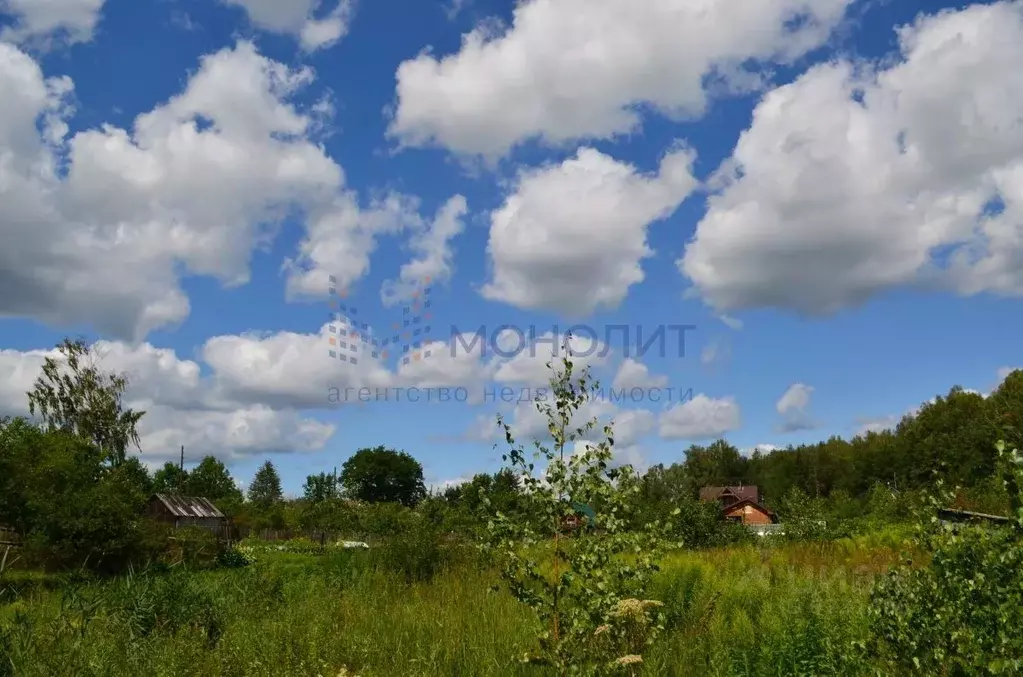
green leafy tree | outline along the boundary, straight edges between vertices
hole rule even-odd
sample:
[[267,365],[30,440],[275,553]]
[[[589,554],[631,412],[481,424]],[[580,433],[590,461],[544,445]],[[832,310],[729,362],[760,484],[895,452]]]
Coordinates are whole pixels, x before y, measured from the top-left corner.
[[699,489],[706,486],[736,485],[748,481],[747,461],[739,452],[737,448],[723,440],[718,440],[707,446],[692,445],[685,453],[685,471],[691,482],[691,492],[695,498]]
[[936,470],[951,484],[972,484],[992,474],[995,470],[996,456],[994,450],[997,432],[989,413],[991,407],[984,397],[955,386],[944,396],[923,405],[915,416],[906,418],[897,429],[899,452],[897,456],[901,475],[910,483],[919,487],[928,484]]
[[488,513],[496,509],[505,513],[510,513],[516,510],[522,494],[517,478],[509,468],[505,468],[493,474],[481,473],[477,474],[468,482],[453,488],[457,492],[453,500],[465,509],[469,514],[482,516],[484,512]]
[[267,460],[257,471],[248,490],[248,498],[257,508],[265,510],[270,508],[281,502],[283,495],[281,481],[278,472],[271,461]]
[[24,534],[32,524],[32,516],[29,509],[30,478],[36,464],[40,443],[40,430],[29,421],[21,417],[0,419],[0,523],[14,528]]
[[132,487],[134,491],[147,496],[153,493],[153,479],[148,470],[139,459],[138,457],[129,457],[116,468],[116,472],[120,474],[124,479],[124,481]]
[[[546,417],[553,444],[535,441],[532,455],[514,441],[510,427],[498,418],[511,450],[503,457],[523,485],[526,518],[497,512],[490,524],[486,552],[503,564],[502,577],[511,593],[535,612],[543,630],[538,637],[538,652],[526,660],[552,666],[559,674],[598,673],[635,667],[646,647],[663,628],[664,616],[657,608],[661,602],[642,599],[650,576],[655,571],[665,532],[662,524],[652,523],[638,530],[630,529],[634,497],[638,490],[631,465],[612,468],[613,426],[604,427],[603,439],[578,451],[575,443],[587,440],[597,424],[595,419],[577,427],[574,420],[582,406],[592,397],[596,383],[591,384],[586,370],[574,379],[572,361],[566,353],[551,382],[551,402],[542,397],[534,405]],[[568,531],[566,519],[578,517],[581,506],[593,509],[587,528]],[[534,460],[544,465],[539,475]]]
[[224,513],[230,515],[237,511],[243,500],[243,495],[224,463],[212,456],[205,456],[195,468],[188,472],[184,480],[185,493],[209,499]]
[[358,451],[343,464],[340,479],[347,495],[353,498],[369,502],[395,502],[407,506],[414,506],[422,500],[426,494],[422,465],[406,452],[378,446],[374,448],[365,448]]
[[123,462],[130,445],[141,451],[137,425],[144,413],[123,408],[122,397],[129,383],[124,376],[102,372],[97,365],[98,356],[91,346],[80,340],[65,339],[57,348],[61,358],[46,357],[41,376],[37,378],[32,391],[28,393],[29,409],[32,415],[39,415],[47,429],[64,431],[78,436],[96,445],[113,466]]
[[153,480],[153,491],[156,493],[174,493],[183,494],[187,492],[188,472],[175,463],[170,462],[166,462],[163,467],[156,471]]
[[1023,369],[1018,369],[1008,374],[999,386],[986,400],[991,418],[1002,431],[1006,442],[1023,448]]
[[306,480],[303,486],[304,498],[311,503],[319,503],[336,499],[340,497],[341,489],[340,481],[337,475],[333,473],[322,473],[307,476]]
[[106,455],[87,440],[60,429],[44,430],[23,420],[15,420],[0,427],[0,465],[8,466],[13,472],[0,475],[0,521],[13,526],[24,536],[29,558],[46,567],[84,567],[104,571],[120,570],[139,553],[139,521],[146,497],[136,473],[124,465],[114,468],[105,463]]
[[824,540],[829,537],[828,523],[825,516],[825,503],[822,499],[810,497],[797,486],[793,486],[780,502],[781,519],[785,525],[785,535],[787,539],[801,541]]

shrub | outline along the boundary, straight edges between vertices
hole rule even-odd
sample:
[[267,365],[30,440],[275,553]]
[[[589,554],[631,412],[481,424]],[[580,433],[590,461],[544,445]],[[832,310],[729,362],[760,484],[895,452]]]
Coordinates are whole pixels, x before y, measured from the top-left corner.
[[[868,646],[871,653],[905,673],[940,674],[1018,674],[1023,668],[1023,584],[1023,455],[998,443],[1002,477],[1013,508],[1011,527],[943,524],[934,516],[920,524],[914,543],[931,555],[922,567],[908,558],[905,564],[878,582],[872,594],[870,612],[872,635]],[[954,493],[941,491],[940,482],[937,496],[931,498],[931,508],[947,505]]]
[[407,528],[411,519],[412,511],[397,503],[377,503],[375,504],[360,504],[357,515],[358,533],[362,535],[370,535],[380,537],[385,537],[399,535]]
[[211,568],[215,566],[225,545],[210,531],[194,526],[188,526],[174,530],[168,537],[166,548],[160,559],[161,563],[170,566],[183,565],[196,568]]
[[401,575],[408,583],[431,580],[450,561],[452,553],[449,546],[444,543],[440,531],[423,519],[415,519],[397,534],[385,540],[374,552],[374,558],[384,570]]
[[222,550],[217,557],[217,565],[226,568],[238,568],[248,566],[253,563],[253,559],[244,552],[235,547]]

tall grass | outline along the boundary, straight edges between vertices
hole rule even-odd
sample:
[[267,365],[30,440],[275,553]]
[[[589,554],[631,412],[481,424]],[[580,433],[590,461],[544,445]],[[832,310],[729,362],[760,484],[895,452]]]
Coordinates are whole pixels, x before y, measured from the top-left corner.
[[[448,559],[440,570],[420,577],[402,570],[400,552],[383,559],[374,552],[341,551],[321,555],[267,552],[248,568],[205,571],[178,570],[161,576],[141,571],[115,580],[55,590],[34,589],[0,608],[0,674],[37,675],[339,675],[343,669],[354,675],[494,675],[539,674],[516,661],[531,647],[536,630],[530,616],[508,594],[488,592],[497,579],[487,568],[467,558]],[[676,553],[667,558],[651,592],[666,603],[669,627],[656,648],[645,656],[646,675],[799,675],[858,674],[864,670],[852,643],[864,636],[868,589],[873,574],[886,568],[895,555],[884,547],[851,542],[843,545],[755,547]]]

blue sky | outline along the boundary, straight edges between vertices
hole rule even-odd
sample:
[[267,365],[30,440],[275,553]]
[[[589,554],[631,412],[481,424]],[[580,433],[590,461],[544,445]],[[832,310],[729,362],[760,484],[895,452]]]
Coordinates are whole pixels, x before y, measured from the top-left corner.
[[[521,403],[499,401],[502,387],[529,392],[543,383],[546,343],[515,356],[493,349],[501,327],[542,335],[582,323],[607,347],[576,343],[603,383],[643,389],[639,401],[600,401],[589,414],[616,418],[620,458],[641,465],[680,460],[687,445],[724,437],[742,449],[796,444],[883,427],[955,384],[988,393],[1020,359],[1023,225],[1023,4],[770,0],[737,17],[726,0],[711,0],[698,16],[687,1],[568,0],[425,2],[206,0],[66,0],[48,4],[7,0],[0,11],[0,413],[19,414],[43,356],[66,334],[98,339],[105,364],[130,376],[132,405],[145,409],[142,458],[156,465],[186,449],[186,461],[217,454],[243,482],[268,457],[279,466],[288,492],[299,493],[306,474],[333,469],[360,447],[382,444],[412,452],[435,485],[500,467],[492,419],[503,411],[526,438],[543,432]],[[330,275],[379,338],[430,278],[432,356],[406,366],[393,356],[346,364],[329,356]],[[683,357],[669,337],[665,350],[641,350],[635,335],[690,324]],[[408,402],[408,388],[461,388],[467,402]],[[330,388],[371,388],[370,402],[329,402]],[[452,335],[481,329],[488,337],[471,352]],[[624,345],[612,326],[629,326],[631,347]]]

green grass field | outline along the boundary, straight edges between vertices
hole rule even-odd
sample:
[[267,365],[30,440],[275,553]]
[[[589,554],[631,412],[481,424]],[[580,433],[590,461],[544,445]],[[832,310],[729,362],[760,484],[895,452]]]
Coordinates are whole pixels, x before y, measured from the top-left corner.
[[[518,658],[532,648],[536,630],[527,610],[504,592],[488,592],[498,577],[471,557],[450,564],[427,582],[410,583],[370,552],[340,551],[311,554],[262,549],[249,567],[136,575],[103,582],[77,583],[65,580],[55,590],[30,579],[0,607],[0,674],[37,675],[71,674],[78,675],[473,675],[538,674],[538,668],[519,665]],[[866,608],[871,581],[898,559],[894,536],[812,544],[781,544],[672,554],[666,558],[649,596],[664,601],[669,625],[655,647],[644,656],[643,675],[800,675],[861,674],[866,668],[853,645],[866,634]]]

